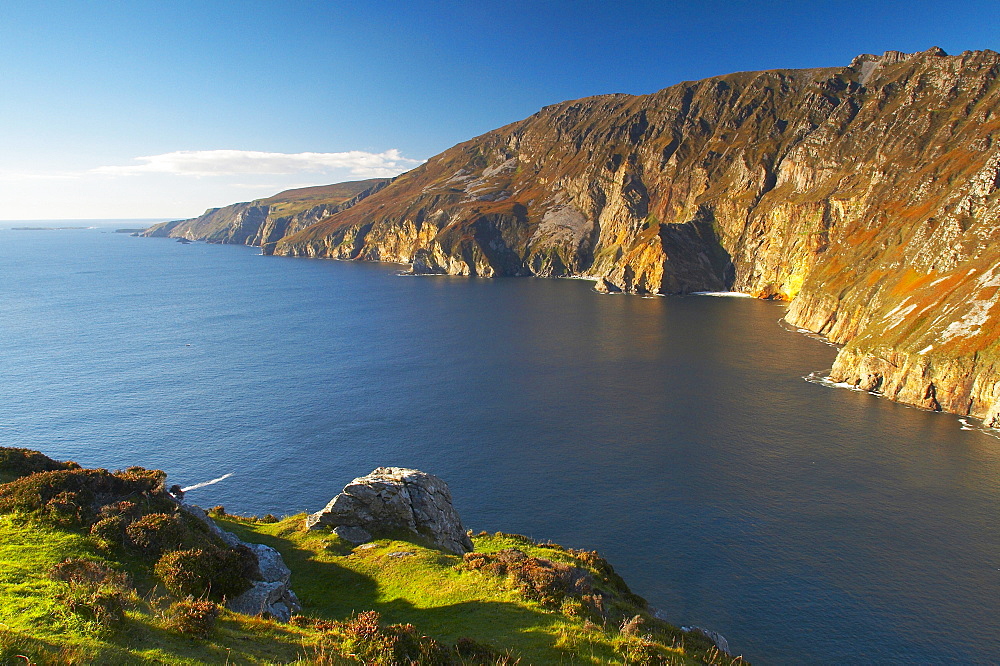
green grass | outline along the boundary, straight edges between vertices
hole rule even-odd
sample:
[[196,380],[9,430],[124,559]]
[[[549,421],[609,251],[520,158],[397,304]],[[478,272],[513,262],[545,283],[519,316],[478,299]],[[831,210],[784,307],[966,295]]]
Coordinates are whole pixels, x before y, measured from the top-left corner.
[[[304,532],[302,528],[304,516],[295,516],[274,524],[253,524],[228,518],[219,524],[244,539],[268,544],[278,549],[293,572],[292,586],[302,602],[306,613],[333,620],[347,619],[354,612],[375,609],[390,623],[411,623],[438,640],[451,643],[466,636],[499,647],[513,649],[533,663],[549,663],[566,659],[567,655],[553,646],[559,631],[571,625],[562,616],[525,603],[514,590],[507,589],[500,581],[484,580],[486,574],[459,571],[460,557],[434,550],[410,541],[382,539],[372,548],[354,549],[330,533]],[[390,553],[413,552],[405,557],[390,557]]]
[[[435,549],[411,533],[386,534],[370,544],[354,547],[327,530],[306,531],[303,514],[271,522],[217,514],[216,521],[245,540],[274,546],[292,571],[292,585],[303,605],[302,615],[288,624],[222,611],[215,626],[203,639],[178,633],[171,619],[176,600],[156,577],[148,552],[89,535],[91,521],[75,522],[48,511],[45,497],[32,499],[34,491],[51,494],[62,487],[113,488],[115,479],[141,485],[159,473],[142,470],[114,478],[83,470],[30,472],[24,465],[50,467],[52,462],[7,449],[8,459],[0,468],[24,480],[0,485],[0,576],[0,664],[315,664],[402,663],[394,655],[414,655],[419,664],[659,664],[728,663],[705,638],[686,634],[651,617],[646,606],[596,553],[569,550],[514,535],[482,533],[473,538],[477,555],[464,558]],[[72,558],[98,562],[87,569],[116,572],[102,584],[71,582],[51,576],[54,566]],[[114,615],[95,615],[94,598],[103,590],[119,601]],[[144,499],[158,512],[169,499],[155,488]],[[638,630],[621,628],[636,615],[643,617]]]
[[[280,550],[293,571],[293,584],[303,603],[305,615],[328,620],[346,620],[358,612],[375,608],[385,624],[410,623],[422,633],[449,645],[468,637],[532,664],[585,664],[624,663],[623,652],[640,638],[619,635],[617,622],[606,626],[546,608],[525,598],[504,580],[487,572],[460,570],[461,559],[407,539],[379,539],[372,548],[354,549],[330,533],[303,531],[301,515],[270,524],[227,516],[218,522],[243,538],[270,544]],[[324,636],[312,628],[225,613],[209,639],[182,637],[166,629],[155,587],[147,589],[121,629],[106,631],[67,610],[58,598],[65,584],[48,578],[47,570],[67,557],[104,559],[89,537],[52,527],[21,515],[0,515],[0,664],[25,663],[14,655],[27,654],[34,663],[221,663],[291,663],[318,655]],[[492,552],[515,547],[528,555],[579,565],[577,558],[559,548],[538,546],[523,538],[509,535],[488,535],[474,538],[477,552]],[[690,651],[674,650],[675,664],[693,663],[710,648],[703,641],[677,633],[674,642],[663,625],[658,647],[687,642]],[[389,557],[396,552],[414,553],[403,557]]]
[[[621,650],[639,639],[618,634],[619,620],[598,624],[583,617],[572,617],[529,600],[505,580],[486,572],[461,569],[462,558],[427,547],[413,538],[378,539],[369,547],[354,548],[328,531],[305,532],[303,514],[269,524],[230,516],[218,517],[219,525],[246,540],[269,544],[279,551],[293,572],[292,585],[301,600],[306,614],[332,620],[345,620],[354,612],[377,609],[386,622],[411,623],[438,640],[451,643],[465,637],[513,652],[527,664],[624,663]],[[539,546],[519,535],[481,535],[473,538],[476,552],[492,553],[514,547],[529,555],[580,567],[580,558],[558,547]],[[646,616],[647,624],[656,635],[660,647],[676,644],[676,663],[699,663],[692,655],[704,656],[711,648],[710,643]],[[615,610],[620,617],[630,617],[639,610],[624,599]],[[389,556],[401,552],[414,553],[403,557]],[[679,647],[686,642],[692,648],[687,652]]]
[[177,635],[164,628],[155,589],[149,589],[130,612],[123,626],[106,629],[69,610],[59,597],[67,589],[65,583],[51,579],[47,573],[54,565],[70,557],[107,561],[88,536],[56,528],[23,515],[0,515],[0,664],[26,663],[18,655],[28,655],[33,663],[100,663],[104,664],[167,663],[218,663],[230,655],[245,663],[290,662],[304,654],[303,640],[308,638],[301,629],[228,613],[224,615],[211,640],[201,641]]

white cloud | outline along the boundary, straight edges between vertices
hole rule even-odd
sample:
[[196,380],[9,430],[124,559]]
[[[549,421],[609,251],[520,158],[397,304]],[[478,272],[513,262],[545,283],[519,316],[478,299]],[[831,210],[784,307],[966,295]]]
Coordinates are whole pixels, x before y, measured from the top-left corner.
[[16,162],[0,163],[0,200],[4,205],[0,217],[7,219],[156,218],[182,219],[196,216],[208,208],[270,196],[282,190],[376,177],[391,177],[419,165],[422,161],[403,157],[397,149],[379,153],[352,151],[337,153],[275,153],[258,151],[208,150],[204,151],[180,151],[134,159],[135,164],[118,166],[63,165],[47,170],[19,169]]
[[201,177],[206,176],[261,175],[287,175],[301,173],[325,173],[332,170],[348,170],[351,175],[361,177],[391,177],[420,165],[423,161],[403,157],[397,149],[391,149],[381,153],[354,151],[331,153],[280,153],[256,151],[227,150],[179,151],[157,155],[134,158],[140,164],[120,166],[102,166],[90,171],[96,174],[128,176],[157,173]]

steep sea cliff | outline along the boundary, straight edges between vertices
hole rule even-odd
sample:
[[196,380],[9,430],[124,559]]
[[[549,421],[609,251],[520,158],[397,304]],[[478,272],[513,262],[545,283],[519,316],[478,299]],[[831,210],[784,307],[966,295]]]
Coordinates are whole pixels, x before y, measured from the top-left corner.
[[385,186],[346,202],[322,219],[238,234],[200,233],[188,222],[155,233],[261,245],[268,254],[411,263],[414,272],[490,276],[588,276],[628,293],[680,294],[706,290],[737,290],[757,297],[790,301],[786,320],[843,345],[830,377],[913,405],[980,417],[990,426],[1000,425],[1000,329],[998,325],[1000,181],[999,54],[982,50],[949,57],[937,48],[914,54],[860,55],[847,67],[738,73],[675,85],[648,96],[606,95],[552,105],[527,118],[451,148]]

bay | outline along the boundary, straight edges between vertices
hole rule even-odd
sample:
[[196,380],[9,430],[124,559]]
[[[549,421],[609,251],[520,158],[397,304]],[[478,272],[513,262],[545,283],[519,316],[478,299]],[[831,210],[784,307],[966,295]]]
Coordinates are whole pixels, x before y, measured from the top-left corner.
[[416,467],[445,478],[468,528],[512,532],[602,552],[634,589],[676,623],[710,627],[726,636],[734,650],[757,663],[997,663],[1000,652],[1000,440],[949,415],[927,413],[864,394],[807,383],[802,377],[831,366],[836,349],[780,327],[783,304],[712,297],[645,298],[597,295],[587,281],[398,276],[400,266],[258,256],[256,248],[193,244],[110,233],[118,221],[99,228],[0,232],[0,433],[2,445],[28,447],[87,466],[164,468],[183,487],[232,476],[189,492],[190,501],[235,512],[282,514],[318,510],[351,479],[384,465]]

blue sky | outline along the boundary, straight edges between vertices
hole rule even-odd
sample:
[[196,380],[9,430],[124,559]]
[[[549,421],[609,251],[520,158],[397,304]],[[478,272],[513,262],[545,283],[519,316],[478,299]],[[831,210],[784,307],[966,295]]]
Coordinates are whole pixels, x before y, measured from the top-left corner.
[[0,218],[15,219],[194,216],[207,207],[269,195],[282,189],[400,172],[462,140],[527,116],[546,104],[605,92],[648,93],[681,81],[742,70],[846,65],[857,53],[924,50],[935,44],[954,54],[967,49],[1000,49],[1000,2],[756,2],[498,2],[182,1],[3,1],[0,13]]

